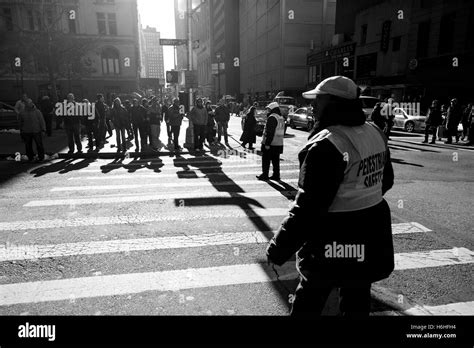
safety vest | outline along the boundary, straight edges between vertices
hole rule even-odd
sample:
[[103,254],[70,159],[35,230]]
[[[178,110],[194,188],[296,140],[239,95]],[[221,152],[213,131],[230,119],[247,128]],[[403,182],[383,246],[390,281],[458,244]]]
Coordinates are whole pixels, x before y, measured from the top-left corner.
[[[277,114],[272,114],[267,117],[275,117],[277,121],[277,125],[273,139],[270,145],[273,146],[283,146],[284,139],[285,125],[285,121],[284,117]],[[265,130],[262,139],[262,144],[265,144],[266,140],[265,134]],[[268,118],[267,120],[268,123]]]
[[328,139],[337,149],[342,155],[347,163],[342,183],[341,183],[334,199],[328,210],[330,212],[345,212],[361,210],[377,205],[383,200],[382,191],[382,181],[385,164],[387,160],[388,148],[386,140],[378,129],[369,123],[365,123],[364,125],[355,127],[339,126],[331,126],[315,135],[309,142],[309,144],[318,142],[324,139]]

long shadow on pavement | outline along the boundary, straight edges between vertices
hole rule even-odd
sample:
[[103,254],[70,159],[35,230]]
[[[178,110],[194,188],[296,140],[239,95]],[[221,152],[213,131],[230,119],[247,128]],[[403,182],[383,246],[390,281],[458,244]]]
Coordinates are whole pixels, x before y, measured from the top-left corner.
[[[175,166],[183,169],[180,173],[192,172],[196,169],[203,174],[211,174],[207,177],[217,192],[228,192],[232,196],[228,198],[212,197],[212,193],[206,198],[184,199],[185,206],[237,206],[242,209],[259,232],[261,232],[269,241],[274,235],[272,228],[268,225],[266,221],[255,212],[254,208],[265,208],[261,203],[254,199],[243,196],[246,191],[225,174],[222,169],[222,162],[215,158],[208,155],[200,155],[191,159],[187,159],[178,155],[174,160]],[[297,283],[297,279],[291,279],[278,282],[271,282],[272,286],[276,289],[282,299],[289,307],[288,298],[290,289],[295,290]],[[266,259],[264,254],[262,258],[255,261],[261,265],[263,270],[267,273],[269,279],[274,279],[275,275],[269,267],[266,267]],[[182,206],[183,201],[178,196],[175,200],[175,206]],[[217,172],[216,169],[208,170],[209,166],[218,167]],[[226,185],[218,184],[223,181],[230,182]],[[291,191],[286,193],[290,195]]]

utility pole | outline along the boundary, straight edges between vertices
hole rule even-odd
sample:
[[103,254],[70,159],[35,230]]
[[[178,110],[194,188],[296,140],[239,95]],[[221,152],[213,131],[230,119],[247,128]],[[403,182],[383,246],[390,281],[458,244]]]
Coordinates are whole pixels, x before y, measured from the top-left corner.
[[[190,75],[193,69],[193,58],[192,37],[192,13],[193,15],[192,6],[192,0],[187,0],[187,12],[188,18],[187,16],[188,42],[188,70]],[[191,87],[189,89],[189,108],[190,110],[193,104],[193,91]]]

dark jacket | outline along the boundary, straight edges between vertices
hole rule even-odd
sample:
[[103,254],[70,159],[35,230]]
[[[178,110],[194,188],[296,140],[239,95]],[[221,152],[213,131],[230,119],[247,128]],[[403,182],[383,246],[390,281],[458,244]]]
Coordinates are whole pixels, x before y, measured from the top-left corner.
[[153,125],[159,125],[162,121],[162,113],[160,105],[156,104],[157,105],[152,105],[149,107],[147,112],[148,112],[149,123]]
[[457,129],[458,126],[462,119],[462,108],[458,105],[448,107],[446,122],[446,127],[449,129]]
[[429,107],[428,114],[426,120],[426,126],[437,127],[441,125],[442,123],[442,117],[440,108]]
[[196,105],[189,113],[189,118],[194,125],[207,125],[208,121],[208,114],[206,108],[202,107],[203,108],[198,108]]
[[96,119],[98,123],[104,123],[106,119],[106,115],[108,111],[108,107],[105,103],[98,101],[96,101],[95,105],[95,109]]
[[171,105],[168,109],[165,120],[168,122],[170,126],[181,126],[183,116],[180,112],[179,106]]
[[[64,121],[64,126],[66,129],[69,128],[77,128],[81,126],[82,122],[81,121],[85,118],[75,115],[71,115],[67,116],[61,116]],[[68,102],[67,105],[68,105],[71,103],[76,104],[76,102],[74,101],[72,102]]]
[[113,123],[116,128],[121,129],[126,129],[128,125],[129,121],[129,117],[128,112],[123,106],[117,107],[114,106],[111,110],[111,118]]
[[131,111],[131,121],[134,126],[136,126],[140,127],[146,124],[147,111],[146,108],[141,105],[137,105],[139,106],[132,106]]
[[26,105],[24,110],[20,112],[19,116],[20,126],[20,133],[36,133],[45,132],[46,130],[45,122],[42,114],[40,110],[38,110],[33,104],[33,108],[29,108]]
[[224,105],[220,105],[216,108],[215,113],[215,118],[216,122],[228,122],[230,119],[230,112],[228,108]]
[[53,102],[49,99],[41,99],[39,102],[39,109],[43,115],[51,114],[54,110],[54,106]]
[[387,118],[383,117],[381,114],[382,107],[375,107],[372,112],[371,115],[371,119],[374,123],[376,125],[382,130],[384,130],[387,123]]
[[[276,235],[271,241],[267,251],[268,258],[277,265],[282,265],[297,251],[297,269],[306,279],[317,280],[332,280],[342,285],[346,282],[363,281],[374,282],[388,277],[394,268],[394,257],[390,210],[385,200],[374,206],[366,209],[350,212],[329,213],[328,210],[345,175],[346,163],[343,156],[327,138],[314,144],[306,146],[299,154],[300,172],[297,195],[288,215],[283,221]],[[354,259],[325,258],[325,246],[334,241],[343,244],[360,244],[365,246],[365,262],[358,262]],[[346,111],[333,118],[333,125],[339,124],[349,126],[362,125],[365,121],[365,115],[357,110],[352,113]],[[393,169],[391,165],[389,151],[387,146],[388,158],[383,172],[382,191],[383,195],[392,187],[394,178]],[[331,123],[321,115],[322,130]],[[380,130],[380,136],[385,138]]]
[[240,140],[244,143],[249,143],[251,144],[256,143],[256,129],[255,131],[256,124],[256,120],[254,114],[254,110],[253,112],[249,112],[245,117],[244,122],[243,132],[241,137]]

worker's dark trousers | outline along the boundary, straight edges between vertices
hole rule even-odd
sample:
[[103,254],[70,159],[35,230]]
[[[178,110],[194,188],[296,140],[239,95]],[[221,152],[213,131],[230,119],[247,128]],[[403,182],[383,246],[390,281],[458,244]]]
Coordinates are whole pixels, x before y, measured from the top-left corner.
[[269,175],[270,163],[272,164],[273,168],[273,175],[276,177],[280,177],[280,153],[279,149],[272,146],[271,145],[269,150],[266,150],[264,146],[262,146],[262,173],[265,177]]
[[[317,316],[321,315],[329,295],[336,285],[332,282],[319,279],[316,281],[307,281],[301,279],[294,295],[291,312],[291,316],[307,316],[305,315]],[[343,316],[368,316],[370,312],[370,304],[371,294],[370,296],[371,283],[354,283],[353,285],[341,287],[340,294],[340,311]]]

